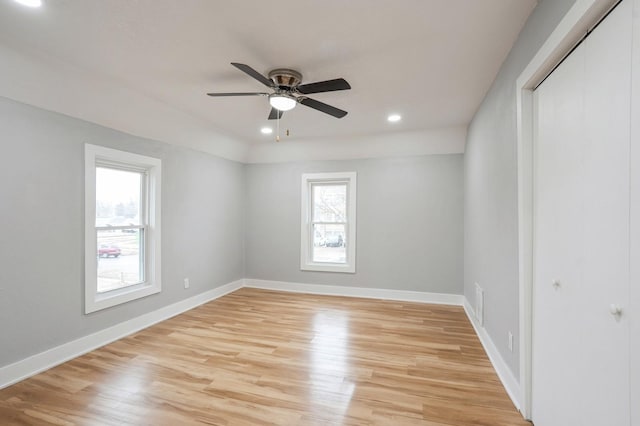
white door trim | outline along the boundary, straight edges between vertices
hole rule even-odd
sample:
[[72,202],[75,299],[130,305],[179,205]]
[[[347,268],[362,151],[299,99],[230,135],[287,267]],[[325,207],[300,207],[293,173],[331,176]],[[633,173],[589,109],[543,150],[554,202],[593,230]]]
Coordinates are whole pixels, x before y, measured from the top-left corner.
[[577,0],[517,79],[516,84],[518,179],[518,219],[519,263],[519,296],[520,366],[521,412],[525,418],[530,419],[531,415],[532,373],[531,365],[532,353],[532,298],[533,276],[533,143],[534,122],[533,90],[595,23],[615,4],[618,0]]

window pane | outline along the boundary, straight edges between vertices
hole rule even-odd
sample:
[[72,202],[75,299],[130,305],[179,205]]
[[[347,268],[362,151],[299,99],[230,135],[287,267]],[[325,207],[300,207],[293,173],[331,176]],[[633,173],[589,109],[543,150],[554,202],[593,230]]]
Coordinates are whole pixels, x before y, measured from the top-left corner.
[[346,263],[346,240],[345,225],[325,225],[313,224],[313,253],[312,258],[313,262],[342,263]]
[[143,176],[142,173],[108,168],[104,167],[96,167],[96,226],[100,227],[105,226],[119,226],[140,225],[141,185]]
[[312,187],[312,202],[313,212],[312,216],[314,222],[346,222],[346,202],[347,184],[314,184]]
[[101,293],[141,283],[144,279],[143,258],[144,254],[142,249],[143,245],[144,230],[135,228],[117,230],[103,230],[97,231],[97,291]]

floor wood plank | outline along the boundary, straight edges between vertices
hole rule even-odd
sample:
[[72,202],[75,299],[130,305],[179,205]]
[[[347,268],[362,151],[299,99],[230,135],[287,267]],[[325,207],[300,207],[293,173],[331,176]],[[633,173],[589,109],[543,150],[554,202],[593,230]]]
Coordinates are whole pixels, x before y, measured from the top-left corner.
[[462,308],[458,307],[328,296],[308,295],[245,288],[68,362],[0,391],[0,425],[417,425],[434,426],[475,425],[529,425],[514,408],[490,363]]

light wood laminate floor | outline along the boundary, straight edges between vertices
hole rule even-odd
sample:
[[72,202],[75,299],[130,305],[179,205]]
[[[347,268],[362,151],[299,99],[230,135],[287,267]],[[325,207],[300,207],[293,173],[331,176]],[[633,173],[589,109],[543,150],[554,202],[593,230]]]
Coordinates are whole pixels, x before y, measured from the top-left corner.
[[296,294],[245,288],[108,345],[0,391],[0,425],[188,425],[195,424],[232,425],[491,425],[528,425],[512,405],[462,308],[458,307],[339,297]]

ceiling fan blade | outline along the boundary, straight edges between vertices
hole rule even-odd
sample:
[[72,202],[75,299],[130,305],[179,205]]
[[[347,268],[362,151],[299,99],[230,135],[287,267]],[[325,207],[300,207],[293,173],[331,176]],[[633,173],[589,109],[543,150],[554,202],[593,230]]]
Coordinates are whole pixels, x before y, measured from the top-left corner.
[[352,88],[347,81],[342,78],[330,80],[325,81],[306,84],[300,85],[297,88],[298,91],[303,94],[308,94],[326,92],[344,90],[348,90]]
[[266,86],[272,88],[274,87],[274,83],[269,79],[251,67],[245,64],[237,63],[232,63],[230,64],[247,74],[260,82]]
[[304,105],[309,107],[320,111],[333,116],[337,118],[341,118],[347,115],[347,112],[332,106],[316,100],[310,98],[302,97],[299,98],[299,102]]
[[272,108],[268,118],[270,120],[281,119],[283,115],[283,111],[278,110],[274,108]]
[[216,97],[231,96],[268,96],[269,94],[270,93],[254,92],[247,92],[245,93],[207,93],[208,96]]

